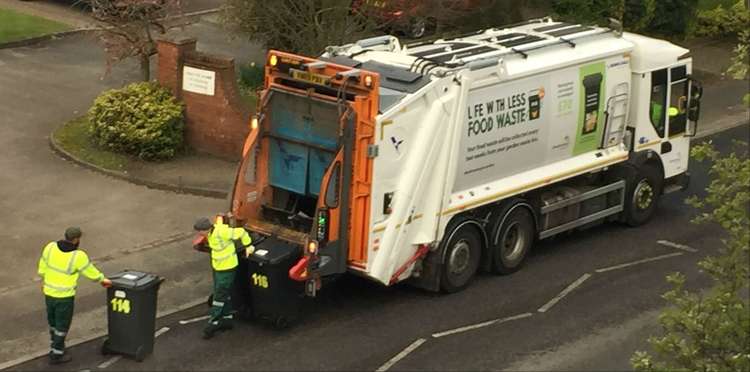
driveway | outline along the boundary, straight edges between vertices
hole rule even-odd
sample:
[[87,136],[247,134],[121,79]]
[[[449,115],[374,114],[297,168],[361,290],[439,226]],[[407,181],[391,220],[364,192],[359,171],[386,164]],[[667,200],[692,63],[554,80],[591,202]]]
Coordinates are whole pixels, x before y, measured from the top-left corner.
[[[3,150],[0,159],[0,226],[0,239],[3,243],[0,258],[5,267],[0,273],[0,293],[4,297],[0,309],[0,322],[5,323],[4,340],[0,341],[0,363],[45,348],[44,335],[46,329],[42,299],[36,280],[36,265],[42,247],[49,241],[59,239],[65,227],[79,225],[85,231],[82,246],[97,263],[104,262],[105,273],[111,274],[126,267],[156,271],[167,277],[161,310],[182,305],[205,295],[208,283],[204,259],[191,251],[187,240],[194,218],[226,209],[225,201],[152,190],[120,181],[78,167],[55,156],[49,148],[48,137],[51,131],[64,122],[84,113],[101,90],[119,87],[138,78],[138,67],[132,62],[116,66],[110,75],[104,76],[103,54],[95,39],[84,33],[28,47],[0,50],[0,146]],[[185,29],[187,35],[212,34],[212,50],[235,56],[240,60],[259,55],[259,48],[236,41],[230,43],[212,23],[202,23]],[[95,315],[77,317],[72,334],[81,337],[99,332],[104,321],[100,305]],[[79,290],[77,312],[84,313],[101,304],[101,291],[96,285],[84,283]],[[182,285],[187,289],[179,293],[175,289]]]

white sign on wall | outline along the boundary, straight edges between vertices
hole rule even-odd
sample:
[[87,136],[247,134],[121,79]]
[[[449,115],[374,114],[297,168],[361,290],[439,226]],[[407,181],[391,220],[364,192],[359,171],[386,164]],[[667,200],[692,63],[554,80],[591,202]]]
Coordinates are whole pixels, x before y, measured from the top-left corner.
[[183,71],[183,90],[195,93],[213,96],[215,92],[215,71],[205,70],[187,66],[184,66]]

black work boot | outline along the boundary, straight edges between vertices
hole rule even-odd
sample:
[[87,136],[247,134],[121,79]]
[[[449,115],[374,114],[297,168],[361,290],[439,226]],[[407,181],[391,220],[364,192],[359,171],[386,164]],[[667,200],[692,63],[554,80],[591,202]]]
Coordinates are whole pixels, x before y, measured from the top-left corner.
[[49,364],[52,365],[57,365],[66,363],[71,361],[73,357],[69,354],[65,353],[61,355],[59,354],[54,354],[50,353],[49,358]]
[[211,322],[204,328],[203,333],[203,339],[209,339],[216,335],[221,328],[221,327],[218,321],[213,321],[215,322]]

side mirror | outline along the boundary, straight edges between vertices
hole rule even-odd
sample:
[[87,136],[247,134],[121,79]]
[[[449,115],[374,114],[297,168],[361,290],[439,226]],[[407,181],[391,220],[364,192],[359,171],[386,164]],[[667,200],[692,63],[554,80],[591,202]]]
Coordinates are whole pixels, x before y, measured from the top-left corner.
[[691,79],[690,97],[688,111],[688,117],[689,121],[697,122],[700,117],[701,104],[701,100],[703,93],[703,88],[700,82],[696,80]]
[[701,103],[701,99],[703,95],[703,88],[701,83],[691,77],[690,80],[690,96],[687,110],[688,122],[686,130],[686,135],[691,137],[696,135],[697,131],[697,123],[700,119]]

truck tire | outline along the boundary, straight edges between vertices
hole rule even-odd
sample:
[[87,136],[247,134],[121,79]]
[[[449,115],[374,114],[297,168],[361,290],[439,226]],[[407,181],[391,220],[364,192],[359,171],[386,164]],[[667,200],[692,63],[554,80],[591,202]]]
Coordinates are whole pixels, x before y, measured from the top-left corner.
[[632,176],[627,178],[626,195],[624,208],[625,216],[625,221],[628,225],[633,227],[642,225],[648,222],[653,216],[656,210],[659,198],[662,192],[663,180],[658,171],[655,167],[648,165],[644,165],[631,172]]
[[475,225],[464,223],[459,225],[448,235],[449,239],[446,245],[441,271],[441,288],[444,292],[451,293],[457,292],[466,288],[473,278],[478,270],[482,251],[482,238],[481,233]]
[[528,208],[519,204],[515,204],[497,221],[497,225],[493,231],[492,239],[490,245],[492,261],[491,263],[493,272],[500,274],[510,274],[520,269],[534,241],[535,229],[533,217]]

